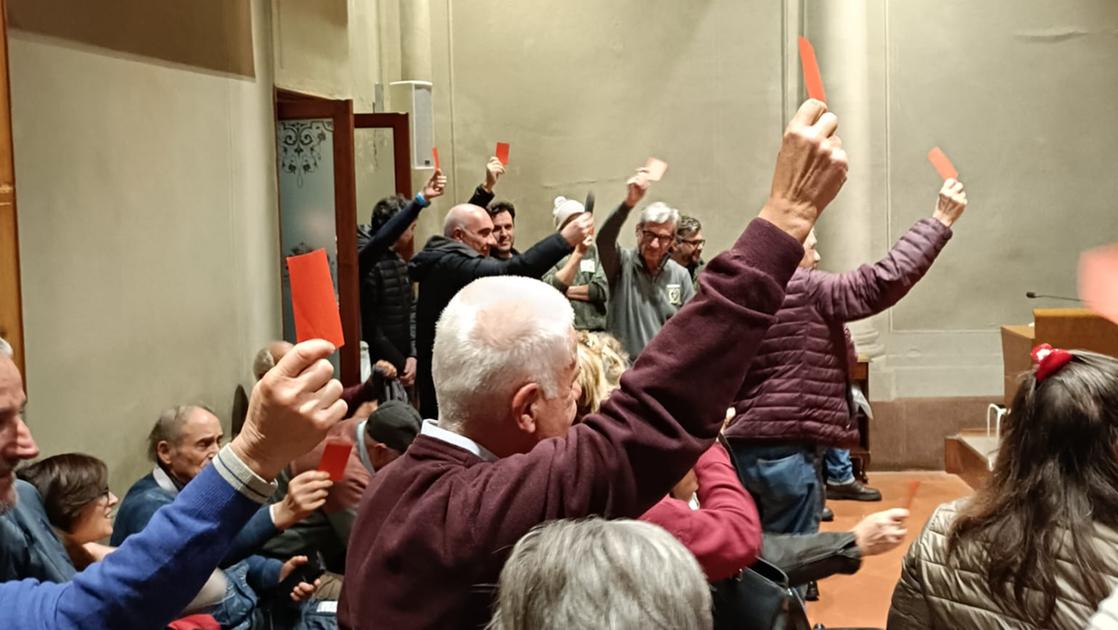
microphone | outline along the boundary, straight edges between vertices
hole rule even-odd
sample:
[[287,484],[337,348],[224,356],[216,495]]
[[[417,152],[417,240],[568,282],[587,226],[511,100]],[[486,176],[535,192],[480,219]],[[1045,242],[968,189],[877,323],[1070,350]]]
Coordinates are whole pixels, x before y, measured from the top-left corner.
[[1068,301],[1079,303],[1084,301],[1080,299],[1062,296],[1043,294],[1036,293],[1032,291],[1027,291],[1025,295],[1029,299],[1050,299]]

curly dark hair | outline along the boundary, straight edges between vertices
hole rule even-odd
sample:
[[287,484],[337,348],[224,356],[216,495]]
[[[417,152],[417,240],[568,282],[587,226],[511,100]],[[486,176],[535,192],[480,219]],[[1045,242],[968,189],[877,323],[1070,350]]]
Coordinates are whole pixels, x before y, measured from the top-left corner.
[[47,516],[52,525],[68,533],[79,517],[83,508],[108,492],[108,473],[106,464],[98,458],[80,453],[67,453],[46,458],[19,470],[16,476],[35,486],[42,498]]
[[[990,482],[963,508],[953,524],[946,543],[949,557],[967,543],[983,546],[986,563],[983,576],[994,599],[1005,609],[1039,627],[1052,627],[1060,580],[1069,575],[1071,589],[1085,599],[1087,607],[1093,609],[1110,593],[1103,575],[1108,563],[1099,555],[1094,531],[1097,524],[1118,528],[1118,459],[1114,450],[1118,441],[1118,359],[1086,351],[1073,351],[1072,361],[1039,383],[1033,371],[1024,376],[1003,426],[1003,435]],[[1075,571],[1059,570],[1061,551],[1069,556]],[[1038,601],[1031,589],[1041,592]]]
[[513,220],[515,222],[516,214],[516,210],[514,205],[511,201],[501,200],[492,202],[486,210],[492,219],[503,212],[508,212]]
[[381,228],[390,219],[403,209],[407,204],[409,200],[403,196],[398,194],[380,199],[374,206],[370,218],[371,230],[375,232]]

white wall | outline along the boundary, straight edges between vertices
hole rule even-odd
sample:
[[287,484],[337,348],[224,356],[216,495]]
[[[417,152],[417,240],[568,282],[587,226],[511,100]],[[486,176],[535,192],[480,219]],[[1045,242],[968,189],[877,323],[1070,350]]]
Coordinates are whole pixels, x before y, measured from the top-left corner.
[[280,327],[270,11],[267,1],[253,1],[256,78],[238,78],[18,32],[10,33],[10,68],[28,373],[29,419],[44,455],[83,450],[107,460],[118,493],[151,467],[143,458],[146,435],[162,407],[199,400],[213,405],[227,426],[235,385],[251,383],[251,355],[266,341],[278,336]]

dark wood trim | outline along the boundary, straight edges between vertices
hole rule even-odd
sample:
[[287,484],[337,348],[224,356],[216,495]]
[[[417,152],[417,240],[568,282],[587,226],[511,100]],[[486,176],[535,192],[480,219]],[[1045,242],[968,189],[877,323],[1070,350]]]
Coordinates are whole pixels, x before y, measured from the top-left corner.
[[409,198],[413,196],[411,177],[411,154],[409,121],[407,113],[366,113],[354,115],[354,128],[391,128],[393,132],[394,170],[396,193]]
[[337,258],[338,268],[339,306],[346,345],[342,348],[341,363],[341,380],[346,386],[360,383],[360,306],[356,232],[357,228],[353,105],[352,100],[335,101],[334,116],[334,132],[335,214],[338,254]]
[[[346,344],[340,350],[340,371],[343,384],[352,385],[360,382],[360,350],[358,274],[356,244],[356,193],[354,161],[352,100],[328,100],[315,97],[292,100],[277,100],[282,91],[277,89],[276,114],[278,120],[317,118],[331,118],[334,125],[333,149],[334,165],[335,219],[337,246],[337,279],[340,316]],[[282,243],[282,221],[280,238]]]
[[336,101],[319,96],[277,87],[274,87],[274,98],[276,102],[308,102],[332,103]]
[[15,363],[26,381],[19,248],[14,173],[14,152],[12,139],[6,1],[0,0],[0,29],[3,33],[0,49],[0,71],[3,75],[0,84],[0,333],[13,347]]

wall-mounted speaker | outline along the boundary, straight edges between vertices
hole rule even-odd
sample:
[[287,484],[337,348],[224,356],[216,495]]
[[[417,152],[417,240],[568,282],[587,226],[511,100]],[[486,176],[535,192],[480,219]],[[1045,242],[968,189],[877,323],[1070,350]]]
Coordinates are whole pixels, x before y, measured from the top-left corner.
[[423,81],[400,81],[389,84],[389,104],[394,111],[409,113],[412,165],[412,169],[434,169],[432,150],[435,145],[432,83]]

